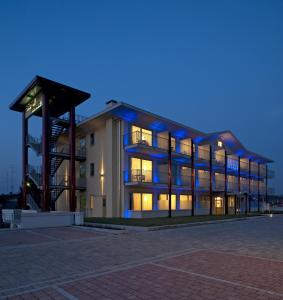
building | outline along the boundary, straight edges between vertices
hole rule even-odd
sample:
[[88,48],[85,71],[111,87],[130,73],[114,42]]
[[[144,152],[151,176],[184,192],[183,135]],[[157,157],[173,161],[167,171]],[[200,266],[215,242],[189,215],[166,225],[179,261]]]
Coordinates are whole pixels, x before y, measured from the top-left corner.
[[[246,149],[231,131],[218,132],[207,134],[163,117],[122,102],[110,100],[103,111],[89,118],[76,121],[75,114],[75,107],[88,98],[88,94],[37,76],[10,107],[23,113],[23,206],[27,201],[30,206],[37,206],[44,210],[85,210],[86,216],[103,217],[123,217],[142,218],[172,215],[176,216],[214,214],[228,214],[245,213],[262,210],[270,190],[268,186],[269,181],[274,175],[269,166],[271,160]],[[34,113],[42,117],[42,138],[36,138],[29,135],[27,121]],[[29,147],[42,157],[42,167],[33,167],[29,165],[27,151]]]

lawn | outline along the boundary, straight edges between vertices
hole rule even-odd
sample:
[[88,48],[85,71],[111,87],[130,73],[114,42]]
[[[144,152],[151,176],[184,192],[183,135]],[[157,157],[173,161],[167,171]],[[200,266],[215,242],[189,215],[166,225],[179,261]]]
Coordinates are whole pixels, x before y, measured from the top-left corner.
[[258,216],[261,214],[255,213],[251,213],[249,214],[228,215],[210,216],[198,216],[190,217],[192,216],[180,217],[174,217],[170,218],[166,217],[158,218],[136,219],[124,218],[97,218],[95,217],[85,218],[85,222],[116,225],[137,226],[150,227],[157,226],[172,225],[199,222],[230,219],[238,219],[248,217]]

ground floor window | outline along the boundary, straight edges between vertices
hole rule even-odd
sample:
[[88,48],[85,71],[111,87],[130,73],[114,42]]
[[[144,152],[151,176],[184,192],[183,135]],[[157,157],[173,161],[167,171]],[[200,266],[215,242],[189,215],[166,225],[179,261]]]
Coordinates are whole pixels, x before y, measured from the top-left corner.
[[191,209],[192,207],[192,196],[190,195],[180,195],[180,207],[181,211],[183,209]]
[[94,195],[90,195],[90,209],[94,209]]
[[234,207],[235,205],[235,197],[233,196],[229,196],[228,199],[228,206],[230,207]]
[[201,208],[207,209],[210,208],[210,197],[208,196],[201,196],[199,200],[200,209]]
[[[159,195],[158,208],[160,210],[168,210],[169,208],[169,195],[167,194],[161,194]],[[176,210],[176,196],[177,195],[173,194],[171,196],[171,208],[172,210]]]
[[133,193],[132,196],[132,205],[131,209],[135,211],[147,211],[152,210],[152,194],[148,193]]

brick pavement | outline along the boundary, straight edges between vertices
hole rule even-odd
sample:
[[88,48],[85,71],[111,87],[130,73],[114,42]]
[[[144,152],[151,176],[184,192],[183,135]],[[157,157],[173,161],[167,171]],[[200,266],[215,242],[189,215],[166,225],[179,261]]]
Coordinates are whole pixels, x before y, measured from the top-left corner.
[[[41,230],[22,232],[19,238],[22,242],[19,246],[12,238],[1,239],[0,231],[0,257],[5,257],[0,266],[0,274],[7,274],[0,282],[0,295],[4,298],[9,295],[15,295],[12,299],[162,299],[283,299],[283,216],[273,218],[265,218],[222,224],[150,232],[115,235],[92,231],[84,231],[72,228]],[[44,235],[50,236],[45,242],[41,240]],[[34,242],[30,241],[30,234],[34,234]],[[27,235],[27,242],[22,238]]]

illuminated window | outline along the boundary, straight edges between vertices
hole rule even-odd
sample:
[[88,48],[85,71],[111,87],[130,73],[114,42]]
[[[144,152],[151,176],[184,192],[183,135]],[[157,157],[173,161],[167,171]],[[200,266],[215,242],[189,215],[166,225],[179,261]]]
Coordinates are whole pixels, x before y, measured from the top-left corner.
[[180,151],[182,154],[191,155],[191,139],[183,139],[182,141],[181,139],[180,146]]
[[90,209],[94,209],[94,195],[90,195]]
[[145,160],[137,158],[131,158],[131,171],[132,179],[133,181],[144,182],[152,182],[152,161],[150,160]]
[[180,209],[191,209],[192,207],[192,196],[190,195],[180,195]]
[[[168,210],[169,208],[169,195],[167,194],[161,194],[159,195],[158,208],[160,210]],[[172,210],[176,210],[176,196],[177,195],[173,194],[171,196],[171,208]]]
[[133,125],[132,128],[132,143],[135,144],[141,144],[149,146],[152,146],[152,131],[138,127]]
[[229,198],[228,196],[228,206],[230,207],[234,207],[235,203],[235,198],[230,196]]
[[218,147],[222,148],[223,146],[223,145],[222,141],[218,141],[217,146],[218,144]]
[[172,151],[176,151],[176,139],[173,137],[171,137],[171,149]]
[[216,197],[215,200],[215,207],[218,208],[222,208],[223,206],[223,199],[220,197]]
[[148,211],[152,210],[152,194],[148,193],[133,193],[132,196],[132,205],[131,209],[135,211]]

